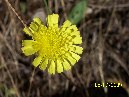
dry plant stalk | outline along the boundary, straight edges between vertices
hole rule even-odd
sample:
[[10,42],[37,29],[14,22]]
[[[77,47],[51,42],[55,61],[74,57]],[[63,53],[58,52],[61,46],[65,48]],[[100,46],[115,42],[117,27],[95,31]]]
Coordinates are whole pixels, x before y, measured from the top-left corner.
[[21,22],[24,26],[25,28],[26,26],[26,24],[20,16],[16,11],[15,8],[12,7],[11,3],[7,0],[4,1],[7,3],[7,4],[12,10],[16,15]]

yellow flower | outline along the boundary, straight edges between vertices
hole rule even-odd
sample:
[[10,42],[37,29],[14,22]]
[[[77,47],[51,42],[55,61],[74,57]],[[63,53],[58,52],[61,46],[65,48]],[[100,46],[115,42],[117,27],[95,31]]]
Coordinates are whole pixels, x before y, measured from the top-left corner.
[[[70,21],[65,21],[61,27],[58,27],[58,14],[51,14],[53,15],[48,15],[47,20],[47,27],[43,25],[42,21],[38,18],[34,18],[32,23],[31,21],[31,23],[29,28],[25,27],[23,30],[25,33],[32,37],[32,40],[23,40],[22,43],[22,49],[23,53],[27,56],[31,55],[35,53],[37,54],[37,57],[34,59],[33,64],[36,68],[38,66],[41,70],[45,70],[47,68],[49,73],[51,74],[60,73],[64,71],[64,70],[68,70],[72,68],[70,67],[73,66],[80,58],[79,54],[82,54],[83,48],[79,46],[76,46],[82,43],[82,38],[80,35],[80,33],[75,25],[72,25]],[[31,30],[31,34],[30,32]]]

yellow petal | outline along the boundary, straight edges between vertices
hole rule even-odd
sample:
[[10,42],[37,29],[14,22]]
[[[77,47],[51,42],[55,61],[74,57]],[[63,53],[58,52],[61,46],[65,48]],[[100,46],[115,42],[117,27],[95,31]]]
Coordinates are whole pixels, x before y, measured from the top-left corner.
[[77,62],[80,58],[80,56],[72,52],[70,52],[70,53],[74,59],[76,59]]
[[67,27],[68,27],[72,24],[71,23],[69,20],[66,20],[63,24],[60,29],[61,32],[65,31]]
[[83,50],[83,48],[78,46],[76,46],[75,53],[82,54]]
[[62,64],[60,60],[57,60],[57,72],[59,73],[63,72],[63,68]]
[[48,27],[53,27],[51,28],[55,27],[58,27],[58,21],[59,15],[57,14],[51,14],[53,15],[48,15],[47,20]]
[[26,56],[28,56],[34,54],[36,52],[38,52],[31,46],[24,46],[26,47],[22,47],[21,49]]
[[64,28],[69,27],[71,24],[72,23],[68,20],[66,20],[61,27]]
[[67,70],[71,69],[70,63],[64,59],[63,64],[64,70]]
[[71,45],[73,46],[69,46],[69,50],[78,54],[82,54],[83,50],[83,48],[75,45]]
[[72,57],[70,54],[66,54],[67,58],[67,61],[68,59],[72,66],[73,65],[76,63],[76,60],[73,58]]
[[32,46],[33,45],[35,41],[33,40],[22,40],[22,46]]
[[82,42],[82,37],[78,36],[76,37],[72,40],[73,42],[73,44],[81,44]]
[[40,25],[42,24],[42,22],[40,18],[36,17],[32,20],[35,22]]
[[71,36],[73,36],[73,35],[77,37],[78,36],[80,36],[80,32],[78,31],[73,31],[75,32],[71,32]]
[[72,32],[74,32],[78,30],[76,26],[77,25],[73,25],[69,27],[68,27],[65,32],[69,31],[70,30]]
[[50,60],[50,65],[48,69],[48,72],[51,74],[55,74],[55,62],[52,60]]
[[28,27],[25,27],[23,30],[27,35],[32,36],[31,33],[31,32]]
[[41,70],[45,70],[48,64],[48,59],[44,59],[40,65],[39,67]]
[[29,29],[30,27],[30,29],[33,33],[38,31],[39,26],[37,24],[33,22],[31,22]]
[[37,57],[36,57],[32,63],[36,68],[41,62],[42,60],[42,58],[43,57],[39,56]]

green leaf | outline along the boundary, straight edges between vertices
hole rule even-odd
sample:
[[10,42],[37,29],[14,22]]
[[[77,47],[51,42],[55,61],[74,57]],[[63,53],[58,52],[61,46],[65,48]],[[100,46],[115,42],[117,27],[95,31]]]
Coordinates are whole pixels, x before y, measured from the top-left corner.
[[77,3],[71,11],[69,15],[68,14],[68,19],[74,24],[75,24],[79,23],[84,16],[85,11],[87,6],[87,0],[82,0],[78,3]]
[[26,2],[20,2],[20,8],[22,13],[25,13],[27,9],[27,7]]
[[14,88],[9,88],[4,84],[0,83],[0,91],[4,93],[5,95],[5,97],[15,97],[16,93]]

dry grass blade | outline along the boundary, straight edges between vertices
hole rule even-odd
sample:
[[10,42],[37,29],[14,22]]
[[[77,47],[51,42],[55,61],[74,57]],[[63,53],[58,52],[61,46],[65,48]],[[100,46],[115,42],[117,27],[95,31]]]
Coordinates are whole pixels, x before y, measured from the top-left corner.
[[8,75],[11,81],[13,87],[16,93],[17,97],[21,97],[17,86],[16,85],[12,76],[6,64],[6,62],[5,62],[3,57],[1,55],[1,58],[0,58],[2,62],[3,63],[5,68],[6,68],[7,72]]

